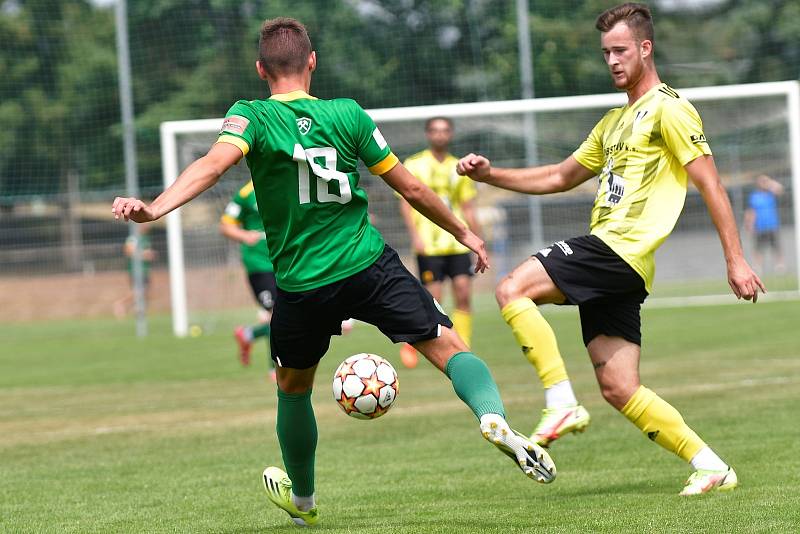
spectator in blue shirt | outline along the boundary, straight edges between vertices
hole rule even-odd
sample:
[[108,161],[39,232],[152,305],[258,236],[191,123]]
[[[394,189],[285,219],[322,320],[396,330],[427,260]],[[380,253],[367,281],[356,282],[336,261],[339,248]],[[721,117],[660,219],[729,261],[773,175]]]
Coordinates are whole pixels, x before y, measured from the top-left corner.
[[776,271],[781,272],[785,270],[784,259],[780,241],[780,222],[778,206],[778,198],[783,192],[783,185],[766,175],[759,175],[756,180],[756,189],[749,195],[748,207],[745,213],[745,226],[747,230],[754,237],[754,260],[756,271],[762,271],[765,249],[771,249],[776,266]]

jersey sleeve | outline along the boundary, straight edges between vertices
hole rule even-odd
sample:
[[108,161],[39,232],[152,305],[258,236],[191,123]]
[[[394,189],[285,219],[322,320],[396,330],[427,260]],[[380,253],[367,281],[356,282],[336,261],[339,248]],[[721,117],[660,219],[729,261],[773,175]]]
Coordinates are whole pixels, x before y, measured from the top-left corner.
[[243,100],[235,103],[227,112],[221,128],[217,142],[222,142],[232,144],[238,147],[242,152],[246,156],[257,141],[257,119],[253,110],[249,102]]
[[685,165],[703,155],[711,155],[711,151],[703,131],[702,119],[689,101],[679,100],[671,103],[669,107],[663,110],[661,122],[661,132],[666,146],[681,164]]
[[359,106],[355,103],[356,109],[356,143],[359,157],[364,163],[372,174],[377,175],[381,175],[392,169],[399,161],[396,155],[394,155],[380,131],[370,116]]
[[607,120],[607,114],[595,126],[587,137],[579,147],[573,154],[577,162],[597,175],[601,173],[604,163],[605,158],[602,143],[602,136]]
[[234,201],[230,201],[227,205],[225,209],[221,218],[221,222],[238,225],[241,225],[241,220],[242,208],[239,204]]

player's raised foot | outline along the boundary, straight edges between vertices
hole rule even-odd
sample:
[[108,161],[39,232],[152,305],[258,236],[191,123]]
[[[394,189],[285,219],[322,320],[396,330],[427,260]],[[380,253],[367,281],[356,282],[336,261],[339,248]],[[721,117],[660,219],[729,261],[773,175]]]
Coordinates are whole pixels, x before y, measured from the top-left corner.
[[679,494],[681,496],[688,496],[699,495],[714,491],[726,491],[735,489],[739,483],[735,472],[730,466],[727,470],[707,470],[699,469],[692,473],[688,479],[685,486]]
[[252,348],[252,340],[248,338],[244,326],[237,326],[234,331],[234,336],[237,342],[239,350],[239,360],[243,366],[248,366],[250,363],[250,356]]
[[531,439],[541,446],[546,447],[555,440],[564,435],[571,432],[583,432],[589,424],[591,419],[587,410],[579,404],[571,407],[545,408],[542,412],[542,417],[533,432]]
[[483,416],[481,420],[480,430],[484,438],[493,444],[502,452],[511,458],[524,473],[528,477],[540,483],[547,484],[552,482],[556,477],[556,467],[546,450],[536,444],[527,437],[511,429],[505,420],[500,417],[491,417]]
[[417,366],[418,360],[418,355],[416,349],[411,345],[407,343],[402,343],[400,350],[400,356],[401,362],[404,366],[408,368],[413,368]]
[[300,526],[312,526],[319,522],[319,512],[316,506],[307,511],[302,511],[293,503],[291,495],[292,482],[284,471],[277,467],[267,467],[263,473],[263,482],[268,498],[277,506],[288,513],[293,522]]

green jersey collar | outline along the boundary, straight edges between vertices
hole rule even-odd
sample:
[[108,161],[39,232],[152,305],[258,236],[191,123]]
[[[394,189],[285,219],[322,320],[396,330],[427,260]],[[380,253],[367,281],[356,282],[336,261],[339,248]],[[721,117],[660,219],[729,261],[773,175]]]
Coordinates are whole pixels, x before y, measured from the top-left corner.
[[271,95],[269,99],[287,102],[299,99],[317,99],[309,94],[302,90],[296,90],[288,93],[280,93]]

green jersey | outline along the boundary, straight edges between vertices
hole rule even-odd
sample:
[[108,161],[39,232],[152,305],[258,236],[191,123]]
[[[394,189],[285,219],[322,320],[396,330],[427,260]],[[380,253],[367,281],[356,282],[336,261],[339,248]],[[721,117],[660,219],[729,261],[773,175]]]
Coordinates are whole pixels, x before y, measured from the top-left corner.
[[296,292],[309,290],[343,279],[368,267],[379,257],[384,248],[384,239],[369,220],[367,194],[359,185],[358,160],[362,160],[373,174],[383,174],[396,165],[398,161],[372,120],[356,102],[349,99],[319,100],[300,90],[289,93],[273,95],[269,100],[241,101],[234,104],[227,113],[218,141],[232,144],[240,148],[246,157],[266,233],[270,255],[275,267],[277,286],[286,291]]
[[[263,223],[258,210],[253,184],[249,182],[233,197],[226,207],[221,222],[237,225],[246,230],[264,233]],[[274,268],[269,256],[265,234],[260,241],[252,245],[245,243],[240,243],[240,250],[242,262],[248,274],[263,272],[273,272]]]
[[[125,243],[129,246],[134,249],[138,248],[140,252],[144,253],[145,251],[152,250],[152,245],[150,237],[147,233],[141,232],[136,236],[132,235],[128,236]],[[142,268],[142,275],[146,280],[149,276],[152,262],[143,258],[141,262]],[[134,257],[132,253],[128,259],[128,271],[131,276],[133,276],[133,269]]]

